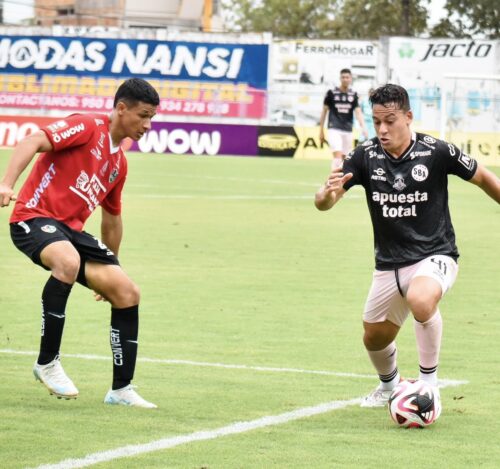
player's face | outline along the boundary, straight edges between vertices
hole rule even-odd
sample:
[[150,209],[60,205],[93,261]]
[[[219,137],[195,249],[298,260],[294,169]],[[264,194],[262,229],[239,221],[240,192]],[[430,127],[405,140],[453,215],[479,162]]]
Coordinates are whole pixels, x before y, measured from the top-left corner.
[[351,74],[347,73],[343,73],[340,75],[340,79],[341,87],[345,89],[345,88],[349,88],[352,83],[352,78]]
[[410,125],[412,121],[412,111],[404,111],[398,108],[392,103],[384,105],[375,104],[372,109],[373,122],[378,137],[383,148],[394,156],[400,156],[408,146],[411,140],[411,134]]
[[157,107],[153,105],[142,102],[139,102],[133,106],[130,107],[121,101],[118,105],[122,105],[120,115],[123,128],[127,136],[136,141],[140,139],[151,127],[151,121],[156,113]]

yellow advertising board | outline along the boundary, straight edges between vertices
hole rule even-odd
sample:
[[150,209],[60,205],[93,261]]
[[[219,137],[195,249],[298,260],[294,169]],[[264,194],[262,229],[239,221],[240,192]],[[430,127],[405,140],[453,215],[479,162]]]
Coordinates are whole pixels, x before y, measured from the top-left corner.
[[[482,164],[488,166],[500,166],[500,134],[492,132],[473,132],[469,133],[463,132],[446,133],[445,140],[454,144],[458,147],[465,153],[477,160]],[[439,139],[439,133],[432,131],[426,132],[422,131]]]
[[[454,132],[446,136],[445,140],[454,144],[460,148],[463,152],[468,154],[483,164],[489,166],[500,166],[500,134],[490,132],[486,133],[472,132],[474,133]],[[298,144],[293,158],[302,159],[327,159],[331,158],[331,152],[326,142],[322,145],[319,140],[319,127],[295,127],[294,129],[298,139]],[[435,131],[422,131],[433,136],[439,139],[439,134]],[[354,139],[353,146],[357,143]]]

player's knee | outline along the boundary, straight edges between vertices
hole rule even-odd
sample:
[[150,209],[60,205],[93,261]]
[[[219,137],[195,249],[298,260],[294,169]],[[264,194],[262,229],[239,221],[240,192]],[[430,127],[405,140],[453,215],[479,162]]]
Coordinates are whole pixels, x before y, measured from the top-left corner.
[[366,349],[372,351],[382,350],[395,340],[400,327],[388,321],[378,323],[372,323],[364,322],[364,332],[363,341]]
[[117,293],[117,297],[113,303],[120,307],[127,307],[137,305],[140,303],[140,290],[138,286],[133,282],[129,281],[121,287]]
[[369,350],[380,350],[386,347],[390,341],[388,343],[387,340],[388,340],[385,334],[380,333],[380,331],[374,330],[365,330],[363,337],[363,341],[366,349]]
[[435,298],[434,296],[430,295],[411,293],[409,293],[407,297],[407,301],[410,308],[415,318],[420,321],[425,321],[429,319],[432,315],[436,309],[439,298]]
[[131,305],[136,305],[140,303],[140,288],[133,282],[131,282],[131,286],[129,290],[130,300]]
[[75,282],[80,268],[80,259],[78,255],[66,255],[60,257],[53,265],[51,269],[52,275],[59,280],[66,283],[71,284]]

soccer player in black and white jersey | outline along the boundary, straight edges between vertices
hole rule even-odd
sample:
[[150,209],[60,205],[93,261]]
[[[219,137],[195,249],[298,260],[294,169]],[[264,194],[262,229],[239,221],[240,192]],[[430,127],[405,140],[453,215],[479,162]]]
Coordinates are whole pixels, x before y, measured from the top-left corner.
[[396,336],[409,313],[413,314],[420,368],[419,378],[435,387],[438,398],[437,373],[442,332],[442,320],[439,308],[440,299],[452,287],[458,272],[458,253],[448,205],[447,178],[450,173],[478,186],[496,202],[500,204],[500,179],[454,145],[411,130],[412,113],[407,92],[400,86],[388,84],[375,90],[370,99],[377,138],[365,142],[348,154],[342,168],[333,168],[326,183],[316,192],[315,205],[320,210],[330,210],[350,187],[358,184],[364,187],[373,226],[376,267],[363,314],[364,344],[380,379],[378,387],[362,400],[362,407],[380,407],[386,404],[393,388],[400,380],[397,364]]
[[324,125],[328,113],[328,142],[333,155],[332,168],[341,166],[345,155],[351,151],[353,142],[353,116],[355,115],[361,127],[365,139],[368,139],[368,132],[364,120],[362,111],[360,107],[358,95],[355,91],[351,89],[352,81],[352,75],[350,69],[345,68],[340,71],[340,87],[336,87],[332,90],[328,90],[324,99],[324,103],[320,120],[320,133],[319,137],[322,144],[325,140]]

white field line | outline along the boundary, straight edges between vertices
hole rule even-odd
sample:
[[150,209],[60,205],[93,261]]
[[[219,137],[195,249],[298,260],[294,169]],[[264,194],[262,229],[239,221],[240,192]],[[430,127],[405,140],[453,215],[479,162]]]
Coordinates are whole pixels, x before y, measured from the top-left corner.
[[[165,438],[142,444],[128,445],[104,451],[89,454],[80,459],[67,459],[54,464],[41,465],[34,469],[69,469],[86,467],[103,462],[124,458],[171,448],[184,444],[200,441],[210,440],[229,435],[239,434],[261,428],[284,424],[293,421],[318,415],[359,404],[363,398],[355,398],[347,400],[332,401],[276,415],[270,415],[250,421],[237,422],[216,429],[199,431],[188,434]],[[440,387],[454,386],[466,383],[457,381],[452,384],[451,382],[446,384],[441,383]]]
[[[236,422],[226,426],[211,430],[198,431],[194,433],[165,438],[142,444],[128,445],[105,451],[88,454],[84,458],[63,460],[58,463],[39,466],[35,469],[66,469],[86,467],[96,464],[121,458],[134,456],[166,449],[193,442],[215,439],[224,436],[238,434],[261,428],[278,425],[344,408],[350,406],[358,404],[362,398],[356,398],[349,400],[333,401],[313,406],[301,408],[281,414],[265,416],[255,420],[243,422]],[[303,373],[345,377],[364,378],[375,379],[373,375],[289,368],[281,368],[202,362],[183,360],[156,359],[141,357],[137,361],[152,363],[198,366],[270,372]],[[67,354],[63,356],[86,360],[109,360],[112,358],[106,356],[83,354]],[[12,355],[21,355],[36,356],[39,352],[8,349],[0,349],[0,353]],[[442,379],[439,383],[439,387],[457,386],[468,383],[467,381],[451,380]]]
[[[218,200],[309,200],[312,202],[314,199],[314,194],[300,195],[240,195],[236,194],[228,195],[218,195],[196,194],[157,194],[153,193],[151,194],[130,194],[129,198],[137,198],[137,197],[149,199],[194,199],[201,200],[199,199]],[[350,194],[344,197],[346,199],[358,199],[362,198],[362,195],[358,194]]]
[[360,403],[361,397],[349,400],[328,402],[314,406],[301,408],[277,415],[270,415],[250,421],[237,422],[216,429],[199,431],[193,433],[155,440],[148,443],[124,446],[105,451],[89,454],[79,459],[66,459],[58,463],[39,466],[35,469],[65,469],[80,468],[125,457],[129,457],[175,447],[180,445],[198,441],[210,440],[229,435],[238,434],[261,428],[278,425],[340,409]]
[[[271,367],[259,366],[253,366],[238,364],[228,364],[213,362],[204,362],[187,360],[169,359],[159,359],[143,357],[137,357],[138,362],[163,364],[172,365],[183,365],[205,367],[210,367],[228,369],[233,369],[277,373],[289,373],[308,374],[330,376],[367,379],[376,380],[376,375],[320,370],[313,370],[290,368]],[[73,358],[87,360],[103,360],[107,361],[111,360],[111,356],[106,356],[87,354],[64,354],[63,357]],[[37,356],[39,352],[33,351],[25,351],[10,349],[0,349],[0,353],[11,355],[22,355]],[[469,383],[467,381],[446,379],[439,380],[439,387],[456,386]]]
[[133,194],[129,195],[133,198],[137,197],[149,199],[194,199],[201,200],[199,199],[220,200],[308,200],[314,201],[314,196],[310,194],[308,195],[254,195],[221,195],[191,194]]
[[[268,179],[233,177],[220,176],[198,175],[190,175],[178,173],[167,173],[164,177],[173,177],[177,181],[182,178],[215,180],[231,181],[248,183],[252,183],[273,184],[278,185],[301,186],[314,187],[318,188],[321,184],[321,182],[310,182],[286,180]],[[131,184],[131,187],[147,187],[145,184]],[[325,177],[329,174],[325,173]]]
[[[301,195],[240,195],[236,194],[224,195],[192,194],[165,194],[161,193],[135,194],[130,194],[130,197],[137,197],[155,199],[191,199],[234,200],[301,200],[314,199],[314,192],[309,194]],[[320,182],[316,183],[306,182],[298,182],[287,180],[265,179],[258,179],[238,177],[213,176],[203,175],[188,175],[171,173],[167,176],[182,177],[196,179],[220,180],[241,182],[254,183],[296,186],[305,186],[317,189],[321,186]],[[155,185],[136,183],[138,184],[130,184],[129,187],[154,189],[160,187]],[[344,198],[347,199],[358,199],[362,197],[362,194],[352,193],[359,191],[355,189],[350,191]]]

